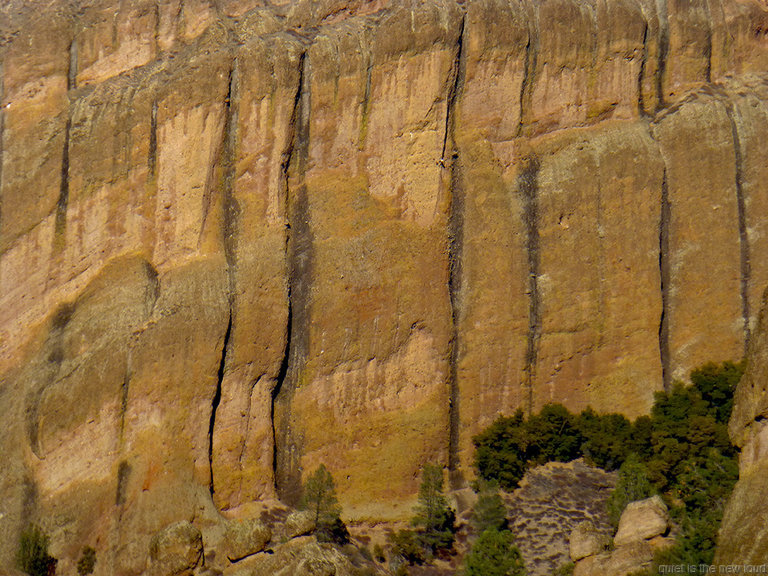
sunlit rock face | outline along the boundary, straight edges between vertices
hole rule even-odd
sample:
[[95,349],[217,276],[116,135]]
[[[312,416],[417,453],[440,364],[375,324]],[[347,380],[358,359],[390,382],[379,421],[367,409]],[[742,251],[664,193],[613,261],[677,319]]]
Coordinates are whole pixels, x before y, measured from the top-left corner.
[[[753,330],[762,290],[768,282],[766,212],[768,202],[767,9],[755,1],[400,0],[354,1],[161,0],[53,2],[11,0],[0,7],[0,422],[0,564],[11,564],[21,526],[33,519],[48,529],[61,570],[72,570],[83,544],[97,548],[99,574],[138,574],[145,568],[149,541],[161,528],[186,519],[204,530],[258,500],[296,501],[302,474],[322,463],[332,472],[347,518],[396,519],[409,516],[423,462],[443,463],[457,487],[472,476],[472,436],[498,416],[555,402],[636,416],[649,410],[654,393],[701,362],[741,358]],[[760,410],[738,407],[734,432],[757,429]]]

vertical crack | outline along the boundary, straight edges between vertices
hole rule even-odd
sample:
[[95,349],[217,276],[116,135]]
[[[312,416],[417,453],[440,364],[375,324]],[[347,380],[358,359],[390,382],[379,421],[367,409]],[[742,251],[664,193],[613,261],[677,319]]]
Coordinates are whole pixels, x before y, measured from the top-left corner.
[[667,0],[656,0],[657,14],[659,27],[658,38],[658,62],[655,79],[657,97],[656,108],[657,112],[665,107],[666,98],[664,92],[664,82],[666,74],[667,60],[669,49],[669,24],[667,8]]
[[667,171],[665,166],[662,179],[659,227],[659,257],[660,285],[662,308],[659,325],[659,345],[663,387],[665,391],[669,391],[671,386],[669,334],[670,286],[671,281],[669,245],[671,209],[669,198]]
[[533,85],[539,50],[539,11],[537,2],[530,2],[531,12],[528,18],[528,37],[525,49],[525,55],[523,75],[520,91],[519,104],[519,123],[516,136],[520,137],[524,127],[530,120]]
[[230,344],[232,325],[232,312],[228,316],[228,322],[223,344],[221,351],[221,355],[217,375],[217,387],[212,401],[208,437],[208,453],[210,474],[209,483],[209,489],[212,499],[215,493],[214,478],[213,456],[214,446],[214,434],[216,414],[221,400],[222,390],[222,385],[225,373],[227,355]]
[[710,6],[708,0],[705,1],[707,25],[706,42],[704,50],[704,53],[707,60],[705,71],[705,79],[707,83],[711,83],[712,65],[713,39],[713,28],[714,24]]
[[747,352],[751,338],[749,290],[751,275],[750,249],[747,231],[747,217],[743,186],[743,152],[735,111],[733,105],[728,99],[724,97],[725,110],[730,123],[734,149],[735,177],[735,185],[738,214],[738,223],[740,246],[740,289],[742,304],[742,312],[744,327],[744,356]]
[[[69,199],[69,186],[70,156],[69,158],[72,117],[72,105],[70,96],[70,101],[68,105],[67,116],[65,127],[61,169],[60,186],[59,195],[56,208],[55,231],[57,238],[62,238],[66,228],[67,211]],[[68,94],[76,88],[77,66],[77,42],[75,37],[70,44],[69,49],[69,63],[67,75],[67,84]]]
[[466,70],[464,46],[465,23],[466,17],[462,16],[454,61],[451,73],[452,79],[448,92],[442,158],[445,163],[449,136],[451,145],[450,174],[451,202],[448,225],[449,241],[449,294],[451,309],[452,336],[450,345],[449,386],[449,422],[448,467],[452,489],[460,489],[464,483],[460,469],[459,452],[460,408],[460,394],[458,378],[458,363],[460,352],[460,335],[459,326],[461,315],[462,263],[464,236],[464,196],[462,172],[456,140],[456,102],[463,88]]
[[272,395],[273,465],[275,488],[279,498],[290,504],[297,503],[301,491],[300,440],[291,428],[291,407],[293,394],[301,379],[308,349],[310,313],[309,307],[311,283],[313,238],[310,223],[309,205],[305,179],[308,160],[310,99],[309,82],[309,60],[305,52],[300,56],[298,85],[291,119],[289,141],[281,161],[283,195],[286,217],[286,258],[288,273],[288,321],[285,352],[277,382]]
[[527,341],[525,358],[523,390],[525,395],[526,409],[529,415],[533,413],[535,376],[541,330],[540,296],[538,286],[538,278],[540,265],[538,216],[538,176],[540,168],[539,158],[533,154],[522,160],[520,173],[517,179],[517,185],[523,206],[523,223],[525,230],[525,243],[527,256],[528,276],[527,292],[529,299],[529,307]]
[[152,104],[150,120],[149,148],[148,153],[148,168],[150,179],[154,179],[156,175],[157,163],[157,144],[158,112],[158,104],[157,99],[154,99]]
[[638,76],[638,113],[641,117],[647,115],[646,106],[644,95],[644,85],[648,56],[648,42],[649,24],[644,14],[643,15],[644,23],[643,44],[640,68]]
[[236,264],[237,242],[237,222],[240,209],[234,194],[236,170],[237,137],[239,118],[239,71],[237,58],[235,58],[229,73],[228,91],[225,103],[225,118],[222,156],[223,172],[222,195],[223,210],[222,231],[225,256],[227,263],[229,278],[229,288],[230,308],[234,294],[234,275]]

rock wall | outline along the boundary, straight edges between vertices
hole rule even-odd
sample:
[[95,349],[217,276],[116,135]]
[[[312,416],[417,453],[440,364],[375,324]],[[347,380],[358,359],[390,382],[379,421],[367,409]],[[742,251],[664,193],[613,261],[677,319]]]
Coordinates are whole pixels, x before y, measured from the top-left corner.
[[85,542],[98,548],[101,573],[138,574],[152,533],[177,520],[205,525],[258,499],[295,500],[302,474],[323,462],[333,472],[346,516],[365,520],[409,516],[422,462],[444,463],[455,486],[471,476],[472,436],[499,415],[552,402],[636,416],[650,409],[652,394],[703,361],[739,358],[750,338],[768,268],[757,256],[766,250],[768,91],[768,9],[756,0],[331,1],[161,0],[51,2],[11,0],[0,7],[0,421],[0,447],[6,464],[0,472],[0,564],[10,564],[18,532],[31,519],[51,531],[56,557],[74,559]]

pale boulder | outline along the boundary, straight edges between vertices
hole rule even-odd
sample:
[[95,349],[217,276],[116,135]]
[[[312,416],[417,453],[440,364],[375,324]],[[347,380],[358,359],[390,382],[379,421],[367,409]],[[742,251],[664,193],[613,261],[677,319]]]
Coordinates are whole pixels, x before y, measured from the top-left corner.
[[614,539],[614,543],[617,547],[652,538],[666,533],[669,526],[669,520],[668,509],[659,496],[657,495],[647,499],[630,503],[621,515],[618,531]]

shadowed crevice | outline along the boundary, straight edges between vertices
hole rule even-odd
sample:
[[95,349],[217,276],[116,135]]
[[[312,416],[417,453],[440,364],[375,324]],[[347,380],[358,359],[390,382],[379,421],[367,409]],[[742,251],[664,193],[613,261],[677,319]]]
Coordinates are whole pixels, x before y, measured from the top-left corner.
[[744,338],[743,352],[746,357],[751,338],[749,290],[751,279],[751,262],[750,249],[747,228],[747,212],[743,186],[743,152],[734,105],[725,97],[723,100],[726,113],[730,124],[734,150],[735,186],[737,204],[740,253],[740,292],[742,307]]
[[212,499],[215,493],[214,476],[213,456],[214,448],[214,434],[216,417],[222,394],[222,386],[226,368],[227,354],[229,350],[232,327],[232,314],[230,312],[226,331],[222,348],[217,377],[217,386],[212,401],[208,435],[208,452],[210,476],[209,479],[209,489]]
[[463,89],[466,71],[464,40],[466,16],[461,21],[455,56],[451,73],[452,77],[447,100],[445,129],[442,154],[443,162],[449,161],[446,157],[448,144],[450,144],[450,188],[451,200],[448,225],[449,241],[449,291],[452,332],[449,361],[449,429],[448,458],[449,478],[452,489],[458,489],[464,486],[464,479],[460,470],[459,451],[459,442],[461,417],[460,412],[460,391],[458,379],[458,365],[461,348],[460,336],[462,273],[462,263],[464,239],[464,217],[465,195],[463,184],[463,176],[459,151],[456,141],[456,103]]
[[282,156],[281,164],[283,188],[283,199],[286,217],[286,260],[288,276],[287,296],[288,300],[288,325],[286,329],[286,346],[277,382],[272,394],[273,466],[275,489],[279,498],[289,504],[298,504],[301,488],[301,440],[291,426],[292,420],[291,407],[294,393],[299,384],[305,366],[309,340],[310,318],[310,292],[312,279],[313,249],[314,240],[310,222],[309,202],[305,180],[308,160],[310,96],[309,85],[309,59],[304,52],[299,59],[299,77],[290,126],[289,143]]
[[539,10],[538,3],[531,1],[528,16],[528,38],[525,49],[525,54],[523,76],[520,89],[519,106],[520,115],[517,136],[521,136],[525,125],[529,122],[531,110],[533,86],[539,51]]
[[670,230],[671,208],[668,188],[667,171],[665,166],[662,179],[659,227],[659,257],[660,287],[662,306],[659,324],[658,336],[663,387],[665,391],[669,391],[671,387],[669,332],[670,288],[671,280],[669,242],[670,238]]
[[517,179],[517,187],[522,203],[522,215],[524,228],[528,278],[527,289],[529,303],[523,387],[525,407],[529,415],[533,413],[534,403],[534,389],[539,346],[541,334],[541,306],[538,282],[540,270],[540,257],[539,250],[540,242],[539,229],[538,178],[540,167],[540,161],[536,155],[531,155],[522,159],[520,172]]
[[659,27],[658,36],[658,47],[657,51],[658,57],[658,64],[655,77],[655,82],[657,99],[656,106],[656,112],[662,109],[666,106],[666,100],[664,92],[664,83],[666,75],[667,61],[669,50],[669,26],[667,0],[656,0],[657,14]]

